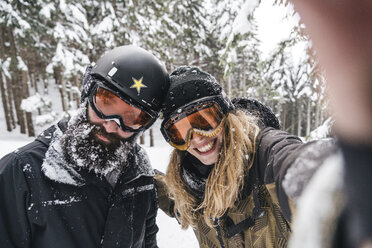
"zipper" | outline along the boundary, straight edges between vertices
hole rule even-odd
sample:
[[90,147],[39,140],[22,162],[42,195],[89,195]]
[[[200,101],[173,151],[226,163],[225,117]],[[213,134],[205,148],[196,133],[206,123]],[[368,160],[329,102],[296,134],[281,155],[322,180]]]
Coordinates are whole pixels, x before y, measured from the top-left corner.
[[216,227],[216,231],[217,237],[219,241],[221,248],[225,248],[224,242],[223,241],[221,229],[220,222],[220,218],[215,218],[214,221],[214,223]]

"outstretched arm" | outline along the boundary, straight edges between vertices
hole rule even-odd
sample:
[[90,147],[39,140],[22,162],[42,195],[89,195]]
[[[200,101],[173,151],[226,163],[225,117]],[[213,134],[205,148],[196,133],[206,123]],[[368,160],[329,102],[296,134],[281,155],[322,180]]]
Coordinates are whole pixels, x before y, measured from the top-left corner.
[[345,161],[345,192],[347,199],[341,230],[353,247],[372,247],[372,212],[372,201],[369,197],[372,193],[372,72],[372,0],[291,0],[306,26],[306,29],[312,40],[319,59],[320,64],[325,71],[332,108],[336,120],[335,124],[336,132],[341,141],[340,145]]

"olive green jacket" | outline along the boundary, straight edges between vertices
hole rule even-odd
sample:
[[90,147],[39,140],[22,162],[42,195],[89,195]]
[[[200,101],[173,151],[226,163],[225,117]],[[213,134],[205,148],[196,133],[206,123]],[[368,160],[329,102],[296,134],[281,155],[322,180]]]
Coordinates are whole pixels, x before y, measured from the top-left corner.
[[[246,178],[245,182],[245,186],[235,204],[232,208],[228,209],[226,214],[221,218],[214,220],[215,228],[210,228],[201,217],[194,231],[201,247],[242,248],[240,247],[260,248],[287,247],[288,239],[291,232],[290,228],[292,211],[293,210],[291,201],[287,196],[282,186],[286,171],[294,162],[305,146],[300,139],[285,132],[271,128],[266,128],[262,130],[257,139],[255,161]],[[164,175],[157,174],[155,178],[158,192],[159,206],[162,210],[170,216],[174,218],[174,213],[173,209],[174,205],[168,194],[167,187],[164,180]]]

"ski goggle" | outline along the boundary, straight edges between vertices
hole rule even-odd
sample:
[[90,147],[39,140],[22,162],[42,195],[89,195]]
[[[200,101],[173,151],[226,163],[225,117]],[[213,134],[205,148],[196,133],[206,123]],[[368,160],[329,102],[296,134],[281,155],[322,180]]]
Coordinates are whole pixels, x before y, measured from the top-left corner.
[[88,100],[91,107],[95,113],[98,117],[107,121],[115,121],[118,126],[123,130],[127,132],[140,132],[148,127],[156,120],[157,116],[153,114],[147,112],[135,106],[122,97],[120,97],[112,90],[98,83],[89,95]]
[[206,101],[208,102],[194,104],[182,109],[182,113],[177,113],[167,120],[162,123],[161,131],[165,139],[174,147],[180,150],[187,150],[190,145],[190,141],[193,133],[203,136],[210,137],[214,137],[222,130],[224,117],[226,116],[218,103],[213,101]]

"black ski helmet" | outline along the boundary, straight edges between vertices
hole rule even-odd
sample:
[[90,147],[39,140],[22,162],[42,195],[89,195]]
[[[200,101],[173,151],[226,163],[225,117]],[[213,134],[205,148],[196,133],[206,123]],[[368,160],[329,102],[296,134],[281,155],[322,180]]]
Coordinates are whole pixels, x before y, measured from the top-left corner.
[[161,109],[164,98],[169,87],[169,77],[165,68],[155,56],[149,52],[139,47],[131,45],[117,47],[108,52],[98,60],[96,64],[91,68],[90,75],[94,78],[103,79],[107,86],[116,91],[118,95],[120,95],[128,99],[133,105],[142,109],[147,112],[153,113],[157,115]]

